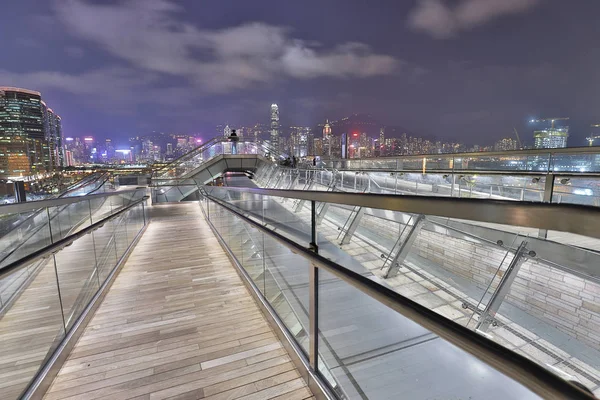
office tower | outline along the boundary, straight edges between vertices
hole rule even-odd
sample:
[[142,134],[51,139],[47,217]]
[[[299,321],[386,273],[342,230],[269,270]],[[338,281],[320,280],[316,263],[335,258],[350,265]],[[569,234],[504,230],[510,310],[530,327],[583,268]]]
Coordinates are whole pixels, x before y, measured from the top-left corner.
[[166,151],[166,155],[169,156],[171,156],[173,153],[173,147],[172,143],[167,143]]
[[44,131],[44,138],[47,143],[48,152],[45,156],[46,170],[51,171],[65,166],[64,151],[62,132],[62,124],[61,117],[56,114],[52,109],[48,107],[44,101],[41,101]]
[[25,176],[46,172],[49,160],[48,146],[44,136],[44,119],[40,92],[11,87],[0,87],[0,177],[5,178],[16,176]]
[[331,140],[332,132],[331,127],[329,124],[328,120],[326,120],[326,124],[324,126],[323,131],[322,150],[322,154],[325,155],[330,156],[331,154]]
[[280,127],[279,122],[279,110],[277,104],[271,104],[270,130],[270,139],[271,145],[276,151],[280,151],[279,144],[279,131]]
[[563,118],[552,118],[533,120],[531,122],[534,126],[534,148],[538,149],[541,148],[563,148],[567,147],[567,142],[569,134],[568,117]]
[[314,147],[314,155],[317,156],[322,156],[323,154],[323,139],[321,138],[314,138],[314,143],[313,141]]
[[223,130],[224,137],[228,137],[231,136],[232,131],[230,127],[228,126],[230,125],[226,125]]
[[379,140],[378,145],[379,143],[378,154],[376,154],[380,156],[384,156],[386,155],[385,146],[385,128],[381,127],[383,128],[380,128]]

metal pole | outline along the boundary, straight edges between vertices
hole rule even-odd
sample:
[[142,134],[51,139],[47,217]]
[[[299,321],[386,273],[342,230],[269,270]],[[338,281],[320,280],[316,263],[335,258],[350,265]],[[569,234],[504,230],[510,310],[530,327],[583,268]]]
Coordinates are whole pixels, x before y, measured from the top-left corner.
[[508,292],[513,282],[517,275],[522,263],[526,260],[525,256],[527,252],[527,242],[523,241],[519,246],[512,260],[504,274],[495,292],[493,293],[484,310],[480,316],[476,329],[485,332],[489,327]]
[[[543,197],[543,203],[551,203],[552,201],[554,186],[555,179],[553,173],[548,173],[546,176]],[[540,229],[538,233],[538,237],[542,239],[546,239],[548,231],[545,229]]]
[[349,243],[359,224],[365,212],[365,208],[363,207],[359,207],[353,219],[340,244],[344,245]]
[[[319,272],[317,267],[312,263],[309,268],[309,360],[310,366],[314,371],[318,371],[318,294]],[[311,200],[311,240],[310,249],[316,253],[318,253],[317,239],[316,208],[316,202]]]
[[404,261],[409,253],[411,248],[419,233],[425,221],[425,215],[420,215],[416,217],[416,218],[409,232],[407,237],[400,247],[389,268],[384,277],[385,279],[395,277],[398,273],[401,265]]

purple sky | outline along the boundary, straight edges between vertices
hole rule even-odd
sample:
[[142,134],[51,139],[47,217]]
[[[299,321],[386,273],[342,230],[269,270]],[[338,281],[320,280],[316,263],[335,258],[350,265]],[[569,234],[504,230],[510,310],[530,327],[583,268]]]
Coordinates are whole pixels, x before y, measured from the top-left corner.
[[252,1],[86,0],[22,0],[3,3],[3,21],[0,25],[0,86],[18,86],[41,91],[45,100],[63,117],[65,134],[122,137],[154,131],[213,134],[215,124],[267,122],[271,102],[279,103],[282,123],[308,125],[358,112],[370,113],[385,124],[404,126],[413,132],[486,145],[518,128],[526,141],[532,142],[526,120],[532,116],[572,117],[572,145],[584,145],[589,123],[600,121],[600,45],[599,2],[591,0],[572,2],[561,0],[359,0]]

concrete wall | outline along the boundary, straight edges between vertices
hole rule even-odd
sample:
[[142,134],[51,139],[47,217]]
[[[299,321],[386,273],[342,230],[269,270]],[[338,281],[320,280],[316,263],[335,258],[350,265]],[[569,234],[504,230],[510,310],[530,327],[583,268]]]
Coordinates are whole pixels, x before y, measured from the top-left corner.
[[[600,285],[590,281],[577,277],[535,260],[527,260],[522,266],[505,301],[554,326],[560,330],[600,350]],[[512,258],[511,253],[502,261],[507,252],[494,247],[449,237],[444,234],[422,230],[414,243],[414,252],[422,257],[438,264],[444,268],[485,288],[493,278],[501,262],[503,266],[491,287],[495,289]]]

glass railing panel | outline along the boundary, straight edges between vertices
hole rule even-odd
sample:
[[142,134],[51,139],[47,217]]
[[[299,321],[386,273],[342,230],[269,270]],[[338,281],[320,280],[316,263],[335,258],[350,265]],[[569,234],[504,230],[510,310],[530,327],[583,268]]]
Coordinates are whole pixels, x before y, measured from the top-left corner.
[[63,311],[67,330],[71,328],[85,307],[99,288],[99,279],[96,268],[96,257],[94,243],[94,237],[91,235],[85,235],[77,240],[67,247],[68,251],[59,251],[54,256],[57,272],[57,277],[60,287]]
[[[0,239],[0,266],[7,265],[35,251],[43,248],[52,242],[48,213],[48,209],[42,209],[37,211],[29,211],[21,213],[6,214],[2,215],[2,219],[4,234]],[[55,215],[55,210],[51,210],[51,217]]]
[[551,165],[550,170],[557,174],[567,172],[581,173],[600,172],[600,152],[594,153],[572,152],[574,153],[568,153],[552,154]]
[[552,201],[553,203],[566,204],[575,204],[599,207],[600,205],[600,179],[593,177],[559,177],[555,177]]
[[115,266],[119,259],[117,256],[117,247],[114,234],[117,226],[124,217],[116,217],[118,218],[106,222],[103,227],[97,230],[92,233],[94,241],[97,267],[100,282],[103,282],[108,276],[114,266]]
[[91,214],[90,201],[86,199],[82,199],[81,201],[63,206],[52,207],[48,208],[51,216],[50,222],[53,241],[56,242],[74,233],[91,225]]
[[490,399],[537,399],[537,396],[484,363],[444,341],[435,335],[337,278],[327,273],[319,272],[318,303],[319,352],[323,366],[319,370],[326,370],[335,383],[333,388],[345,399],[360,399],[396,398],[400,394],[411,399],[452,398]]
[[504,291],[500,285],[494,292],[497,305],[491,311],[488,319],[480,327],[491,339],[516,352],[536,362],[565,379],[579,382],[599,396],[600,392],[600,278],[582,272],[583,268],[577,268],[576,262],[597,266],[599,256],[594,252],[560,246],[548,247],[546,243],[530,238],[520,238],[524,251],[517,253],[515,267],[505,279]]
[[[38,261],[29,266],[26,280],[13,287],[13,297],[3,297],[2,311],[0,313],[0,357],[2,361],[2,375],[0,375],[0,398],[9,400],[21,398],[21,394],[29,384],[30,381],[49,358],[64,336],[63,318],[53,259],[49,257]],[[19,270],[4,276],[0,280],[0,287],[5,287],[13,285],[23,271]],[[6,292],[2,290],[2,295],[7,296]]]
[[204,203],[205,211],[210,221],[241,266],[246,271],[265,299],[274,309],[290,332],[306,352],[308,348],[308,319],[306,311],[308,306],[308,261],[302,257],[294,254],[275,240],[257,231],[248,224],[210,201],[208,204]]
[[309,262],[304,258],[291,252],[269,236],[264,237],[265,254],[265,261],[264,292],[265,298],[277,313],[284,324],[304,351],[308,352],[309,341],[308,334],[308,304],[309,300],[308,285],[308,272]]

